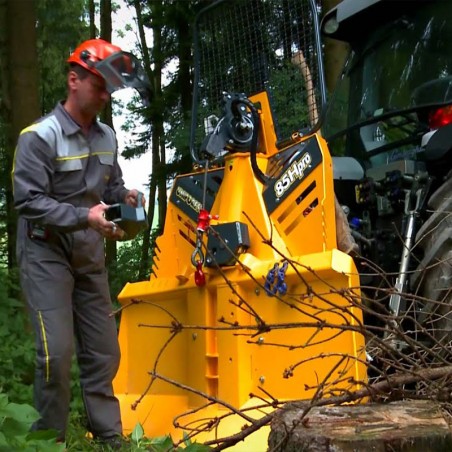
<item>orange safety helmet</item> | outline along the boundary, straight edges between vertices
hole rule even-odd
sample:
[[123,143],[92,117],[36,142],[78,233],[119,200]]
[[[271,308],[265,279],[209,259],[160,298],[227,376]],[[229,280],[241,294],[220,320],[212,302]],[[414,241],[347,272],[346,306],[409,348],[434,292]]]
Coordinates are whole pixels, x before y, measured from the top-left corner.
[[74,51],[67,60],[68,63],[74,63],[79,65],[96,75],[102,77],[102,74],[95,69],[96,64],[112,55],[113,53],[122,52],[121,48],[102,39],[90,39],[80,44]]
[[102,39],[92,39],[84,42],[77,47],[66,61],[71,64],[77,64],[81,66],[92,73],[105,79],[107,86],[107,90],[111,93],[117,90],[129,87],[134,88],[138,91],[144,103],[148,104],[150,100],[151,90],[150,84],[146,74],[137,58],[132,54],[128,52],[124,52],[121,48]]

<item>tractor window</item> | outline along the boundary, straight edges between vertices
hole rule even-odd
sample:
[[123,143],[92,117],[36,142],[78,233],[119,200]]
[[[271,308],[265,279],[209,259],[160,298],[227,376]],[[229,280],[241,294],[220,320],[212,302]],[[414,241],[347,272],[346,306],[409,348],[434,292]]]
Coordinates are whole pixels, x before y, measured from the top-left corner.
[[354,155],[362,158],[384,152],[387,159],[387,151],[394,148],[413,147],[412,143],[427,128],[426,117],[430,107],[452,103],[452,53],[449,46],[452,41],[452,11],[447,2],[422,2],[415,11],[411,10],[401,17],[382,28],[374,30],[358,42],[352,44],[353,51],[342,80],[339,84],[328,111],[323,131],[324,136],[329,140],[333,153]]

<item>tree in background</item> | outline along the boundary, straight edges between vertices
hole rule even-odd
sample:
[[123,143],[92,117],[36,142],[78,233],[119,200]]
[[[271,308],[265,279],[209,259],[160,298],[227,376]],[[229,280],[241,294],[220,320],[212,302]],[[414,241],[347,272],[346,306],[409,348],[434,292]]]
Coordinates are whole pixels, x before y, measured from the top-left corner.
[[66,96],[66,58],[77,43],[86,37],[86,0],[0,0],[0,238],[0,307],[0,338],[2,358],[0,368],[0,390],[9,393],[11,400],[30,403],[34,355],[32,334],[23,334],[27,330],[28,320],[22,303],[18,301],[20,290],[15,275],[15,244],[16,218],[12,203],[11,173],[14,151],[20,131],[41,116],[51,111],[57,102]]
[[1,67],[1,115],[2,135],[0,155],[1,161],[0,179],[2,190],[1,206],[3,210],[3,226],[6,231],[7,243],[1,245],[6,246],[6,259],[8,268],[14,268],[15,261],[16,217],[13,206],[12,182],[10,177],[16,141],[21,130],[37,118],[40,112],[38,94],[38,81],[36,44],[37,40],[35,24],[37,19],[35,2],[29,2],[25,0],[2,0],[0,4],[0,23],[1,37],[0,41]]
[[[129,131],[139,122],[143,128],[136,141],[125,149],[123,157],[132,158],[150,150],[152,155],[152,168],[150,168],[148,217],[150,226],[143,236],[141,253],[139,277],[143,279],[147,276],[150,266],[149,250],[153,248],[153,238],[163,233],[167,202],[167,192],[169,180],[182,172],[188,172],[191,168],[191,160],[189,154],[189,124],[191,105],[192,79],[192,58],[191,49],[192,37],[191,26],[197,10],[206,2],[193,0],[187,1],[150,1],[128,0],[128,4],[134,9],[137,21],[139,43],[138,48],[146,71],[152,87],[152,98],[150,106],[144,110],[134,103],[131,109],[133,113],[124,127]],[[156,226],[153,232],[152,225],[156,222]],[[152,41],[147,41],[150,34]],[[157,210],[158,216],[154,218]]]
[[[79,43],[89,38],[90,27],[87,0],[33,0],[37,7],[37,44],[39,68],[39,94],[41,106],[41,114],[47,114],[54,108],[57,102],[65,98],[66,94],[66,83],[67,70],[66,59]],[[26,0],[27,4],[32,2]]]
[[[112,41],[112,5],[111,0],[100,0],[100,38],[110,42]],[[117,246],[116,241],[106,240],[106,265],[108,266],[117,260]],[[109,101],[100,116],[101,121],[107,124],[113,129],[113,121],[112,100]],[[91,27],[91,34],[96,28],[91,24],[92,17],[90,21]],[[94,38],[97,38],[96,32],[89,37]],[[89,2],[93,4],[92,0]]]
[[[171,180],[179,174],[189,172],[192,168],[189,146],[193,74],[192,43],[192,25],[197,11],[210,1],[203,0],[125,0],[134,13],[138,32],[137,50],[140,55],[152,88],[152,98],[148,108],[142,108],[138,96],[133,99],[128,109],[131,113],[124,126],[125,131],[132,132],[139,123],[142,130],[126,148],[122,154],[126,159],[137,157],[150,151],[152,156],[152,166],[149,171],[148,216],[149,225],[142,238],[138,272],[134,278],[144,280],[149,274],[155,238],[163,233],[167,204],[167,192]],[[130,258],[130,252],[135,246],[126,245],[122,248],[124,257]],[[118,268],[123,267],[118,261]]]
[[86,0],[0,0],[0,169],[0,232],[4,239],[0,244],[0,260],[11,269],[15,264],[15,240],[16,218],[12,203],[11,171],[15,146],[20,131],[42,115],[52,110],[57,101],[64,98],[66,90],[66,80],[65,57],[69,55],[71,49],[81,40],[87,36],[86,11]]

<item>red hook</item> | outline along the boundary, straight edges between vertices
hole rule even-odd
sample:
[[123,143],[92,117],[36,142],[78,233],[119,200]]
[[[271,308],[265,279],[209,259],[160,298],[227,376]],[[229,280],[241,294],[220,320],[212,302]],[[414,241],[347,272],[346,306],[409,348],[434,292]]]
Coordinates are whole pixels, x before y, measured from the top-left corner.
[[202,267],[203,263],[201,261],[197,261],[196,264],[196,268],[194,276],[195,280],[195,284],[199,287],[204,286],[206,282],[205,275],[202,269]]

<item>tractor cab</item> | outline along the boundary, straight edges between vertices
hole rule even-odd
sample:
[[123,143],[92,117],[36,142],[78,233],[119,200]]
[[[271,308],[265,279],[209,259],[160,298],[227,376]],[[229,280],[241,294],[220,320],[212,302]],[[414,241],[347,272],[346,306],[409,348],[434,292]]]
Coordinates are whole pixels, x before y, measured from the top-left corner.
[[452,11],[448,2],[436,1],[415,1],[393,2],[381,0],[362,1],[345,1],[325,16],[322,22],[322,29],[324,36],[345,41],[350,44],[351,52],[333,96],[330,100],[322,130],[333,155],[343,155],[352,156],[372,167],[405,159],[430,162],[438,160],[443,156],[441,150],[427,145],[434,132],[452,122],[452,55],[450,48],[452,33]]

